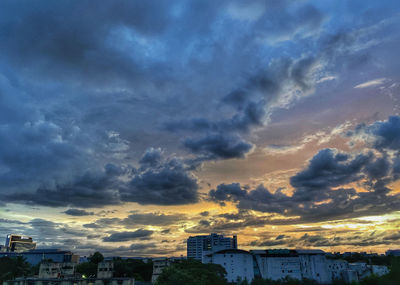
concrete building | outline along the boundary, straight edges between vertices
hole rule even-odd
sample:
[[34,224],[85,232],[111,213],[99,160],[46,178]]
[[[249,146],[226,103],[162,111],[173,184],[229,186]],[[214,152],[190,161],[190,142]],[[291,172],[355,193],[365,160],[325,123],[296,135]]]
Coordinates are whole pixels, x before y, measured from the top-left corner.
[[75,271],[75,263],[64,263],[48,262],[44,262],[40,264],[39,273],[39,278],[47,279],[48,278],[59,278],[74,277]]
[[234,282],[240,280],[246,280],[250,283],[253,279],[255,275],[254,272],[254,267],[253,256],[250,252],[238,249],[227,249],[205,255],[203,259],[203,263],[209,263],[218,264],[224,267],[227,273],[226,277],[229,282]]
[[327,261],[328,269],[330,273],[330,279],[333,280],[341,279],[343,278],[342,273],[343,272],[347,270],[350,270],[348,262],[344,260],[336,259],[327,259]]
[[161,273],[162,273],[163,269],[169,266],[173,263],[176,262],[180,262],[186,259],[187,258],[180,256],[182,257],[171,257],[167,258],[167,257],[156,258],[152,259],[153,265],[153,271],[151,281],[154,285],[155,282],[158,278]]
[[325,252],[321,250],[295,250],[298,254],[300,262],[302,273],[302,278],[305,278],[317,281],[318,283],[325,284],[329,284],[331,281],[331,274],[329,271],[326,257],[325,256]]
[[192,258],[201,261],[204,253],[208,254],[214,252],[226,249],[237,249],[237,236],[235,235],[231,238],[213,233],[210,235],[192,236],[187,239],[187,258]]
[[168,258],[157,258],[153,259],[153,270],[151,282],[154,284],[162,272],[162,270],[170,265],[172,261]]
[[103,261],[98,264],[97,273],[97,278],[103,279],[106,278],[112,278],[113,276],[114,269],[114,265],[113,261],[109,260],[105,260],[107,261]]
[[34,243],[32,237],[20,235],[12,234],[10,234],[6,236],[6,240],[5,245],[7,249],[6,251],[15,252],[22,252],[26,251],[33,250],[36,248],[36,243]]
[[203,263],[212,263],[219,264],[224,267],[227,273],[227,278],[229,282],[234,282],[238,279],[247,279],[250,283],[253,278],[259,277],[265,279],[279,280],[287,277],[299,280],[304,279],[309,279],[314,280],[320,284],[330,284],[337,279],[342,279],[348,282],[358,281],[372,274],[380,276],[389,273],[387,266],[369,265],[362,263],[357,263],[349,264],[346,260],[331,259],[327,259],[323,250],[290,250],[286,249],[260,250],[253,250],[249,252],[236,249],[228,249],[216,252],[210,252],[203,256]]
[[269,279],[276,280],[287,277],[287,276],[296,279],[302,279],[300,263],[297,252],[293,250],[253,250],[250,252],[254,255],[254,260],[259,271],[260,277],[264,279]]

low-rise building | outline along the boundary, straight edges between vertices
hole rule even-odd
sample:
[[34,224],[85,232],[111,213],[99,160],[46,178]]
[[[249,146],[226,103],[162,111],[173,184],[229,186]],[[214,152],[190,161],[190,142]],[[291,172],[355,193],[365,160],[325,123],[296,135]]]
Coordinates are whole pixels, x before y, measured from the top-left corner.
[[277,280],[282,278],[289,277],[295,279],[302,279],[300,261],[298,255],[296,251],[292,250],[282,249],[284,250],[256,250],[250,251],[253,255],[258,269],[260,273],[260,277],[264,279],[268,279]]
[[44,262],[40,264],[39,271],[39,278],[44,278],[42,279],[51,278],[59,278],[74,277],[75,271],[75,263],[64,263],[48,262]]
[[113,261],[109,260],[106,260],[99,263],[98,262],[97,273],[97,278],[102,278],[100,279],[108,278],[112,278],[113,276],[114,269],[114,265]]
[[151,281],[154,284],[158,278],[161,274],[164,268],[168,267],[171,263],[172,261],[168,258],[157,258],[153,259],[153,271]]

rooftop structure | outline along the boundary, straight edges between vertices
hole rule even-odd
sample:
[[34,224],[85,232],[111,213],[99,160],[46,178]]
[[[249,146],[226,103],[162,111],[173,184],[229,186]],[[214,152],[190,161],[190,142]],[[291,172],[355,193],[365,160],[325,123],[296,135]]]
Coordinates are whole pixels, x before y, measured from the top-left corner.
[[36,243],[34,243],[32,237],[20,235],[12,234],[10,234],[6,236],[6,241],[5,246],[7,247],[7,251],[16,252],[22,252],[35,249],[36,247]]

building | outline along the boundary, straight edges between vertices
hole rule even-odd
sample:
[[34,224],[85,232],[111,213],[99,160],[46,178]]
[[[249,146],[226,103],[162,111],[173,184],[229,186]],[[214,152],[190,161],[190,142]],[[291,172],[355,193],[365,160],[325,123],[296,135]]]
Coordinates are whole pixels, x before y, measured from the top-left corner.
[[6,241],[5,246],[7,247],[7,251],[14,252],[22,252],[26,251],[33,250],[36,248],[36,243],[34,243],[32,237],[19,235],[14,234],[10,234],[6,236]]
[[329,270],[328,263],[324,251],[320,250],[296,250],[297,254],[298,254],[301,266],[302,274],[302,278],[306,278],[309,279],[314,280],[321,284],[328,284],[332,282],[331,274]]
[[71,262],[67,263],[45,262],[44,262],[40,264],[39,273],[38,277],[43,279],[50,278],[60,278],[75,277],[75,263],[71,263]]
[[209,235],[192,236],[187,239],[187,258],[192,258],[201,261],[204,254],[207,254],[215,252],[226,249],[237,249],[237,236],[235,235],[231,238],[213,233]]
[[342,279],[348,282],[355,282],[373,274],[380,276],[389,273],[387,266],[369,265],[365,263],[355,263],[349,264],[346,260],[332,259],[327,259],[324,251],[320,250],[295,250],[283,249],[261,250],[253,250],[249,252],[243,250],[233,249],[228,249],[203,255],[203,263],[210,263],[219,264],[224,267],[227,273],[227,278],[229,282],[247,279],[249,283],[254,278],[259,278],[277,280],[289,277],[296,280],[308,279],[313,280],[320,284],[330,284],[337,279]]
[[282,250],[252,250],[251,253],[253,254],[255,263],[260,275],[258,276],[264,279],[269,279],[276,280],[281,279],[287,277],[300,280],[302,277],[300,262],[297,252],[294,250],[280,249]]
[[218,264],[224,267],[227,273],[226,277],[229,282],[235,282],[239,280],[246,280],[251,283],[255,275],[254,272],[254,266],[253,257],[251,253],[247,251],[238,249],[225,249],[220,251],[204,255],[203,259],[203,263],[209,263]]
[[343,278],[342,273],[343,272],[350,269],[348,262],[344,260],[336,259],[327,259],[328,269],[330,273],[330,279],[333,280],[341,279]]
[[156,258],[152,259],[153,265],[153,269],[151,281],[154,284],[158,278],[161,274],[164,268],[165,268],[171,265],[172,263],[177,262],[181,262],[187,258],[181,257],[168,257],[170,258],[164,257],[159,257],[161,258]]
[[171,263],[172,261],[168,258],[157,258],[153,259],[153,271],[151,281],[154,284],[158,278],[161,274],[164,268],[168,267]]
[[111,278],[113,277],[114,265],[113,261],[109,260],[105,260],[107,261],[103,261],[98,264],[97,273],[97,278],[103,279],[106,278]]
[[68,262],[79,263],[79,255],[74,255],[71,251],[55,249],[36,249],[32,250],[23,252],[0,252],[0,257],[7,256],[12,257],[21,256],[25,257],[27,262],[33,265],[39,264],[41,261],[50,260],[53,262],[64,263]]

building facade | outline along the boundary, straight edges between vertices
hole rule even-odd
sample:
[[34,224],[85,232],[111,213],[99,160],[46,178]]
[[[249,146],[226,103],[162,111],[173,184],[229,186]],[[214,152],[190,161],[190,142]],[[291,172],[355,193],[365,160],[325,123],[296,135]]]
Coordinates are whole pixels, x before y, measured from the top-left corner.
[[283,279],[287,277],[298,280],[307,279],[313,280],[320,284],[330,284],[337,279],[342,279],[348,282],[358,281],[372,274],[380,276],[388,273],[388,269],[386,266],[370,265],[363,263],[349,264],[347,261],[335,259],[327,259],[324,251],[320,250],[290,250],[286,249],[260,250],[253,250],[249,252],[235,249],[237,250],[224,250],[217,252],[205,254],[203,258],[203,263],[212,263],[219,264],[225,268],[228,281],[234,282],[238,279],[247,279],[250,283],[253,278],[259,278],[275,280]]
[[6,236],[6,244],[5,242],[6,251],[15,252],[22,252],[26,251],[33,250],[36,248],[36,243],[34,243],[32,237],[20,235],[12,234],[10,234]]
[[64,263],[48,262],[44,262],[40,264],[39,271],[39,278],[59,278],[74,277],[75,271],[75,263]]
[[220,235],[213,233],[209,235],[192,236],[187,239],[187,258],[195,259],[201,261],[204,254],[207,254],[215,252],[226,249],[237,249],[237,237],[235,234],[232,238],[230,237],[225,237],[222,235]]
[[229,282],[235,282],[239,280],[246,280],[250,283],[253,279],[255,275],[254,270],[253,256],[250,252],[238,249],[227,249],[204,255],[203,259],[203,263],[209,263],[218,264],[225,268],[227,273],[226,278]]
[[33,265],[39,264],[41,262],[47,260],[52,260],[53,262],[64,263],[68,262],[79,263],[79,255],[74,254],[70,251],[61,250],[57,249],[37,249],[24,252],[0,252],[0,257],[6,256],[13,257],[20,256],[25,257],[27,262]]

